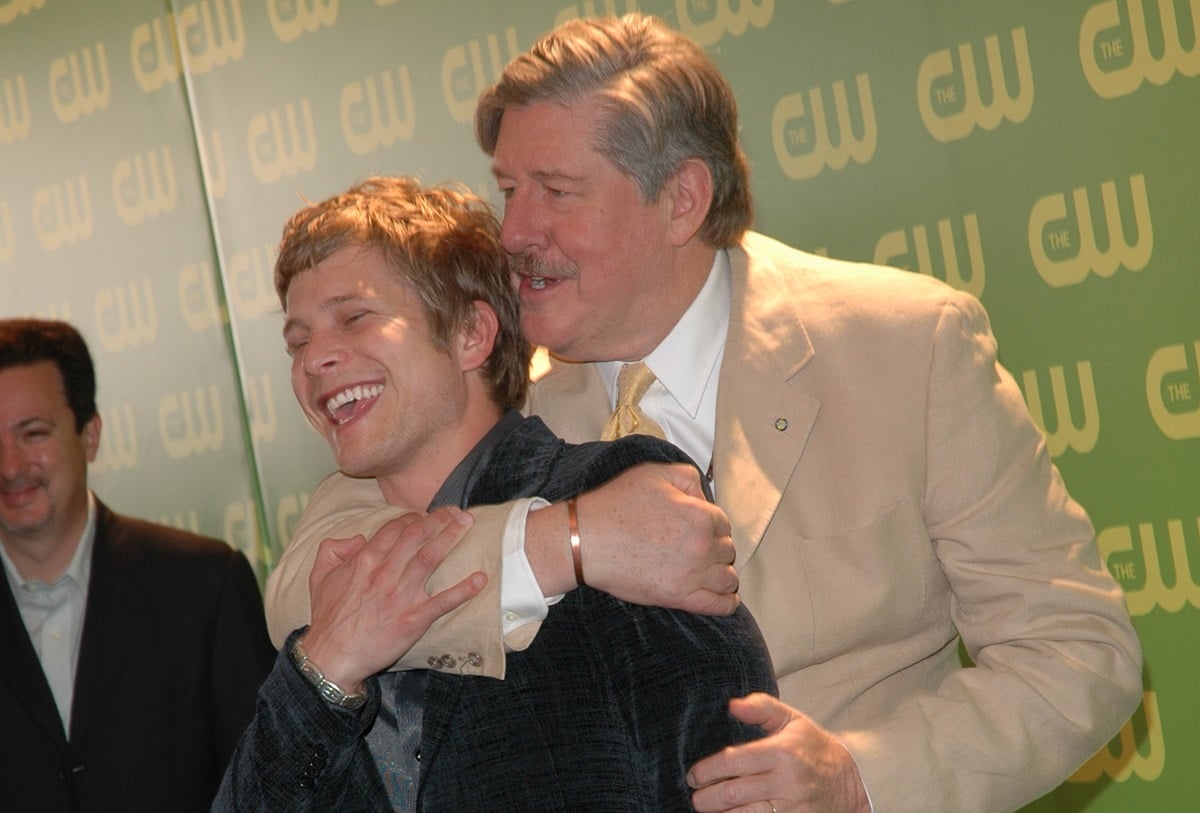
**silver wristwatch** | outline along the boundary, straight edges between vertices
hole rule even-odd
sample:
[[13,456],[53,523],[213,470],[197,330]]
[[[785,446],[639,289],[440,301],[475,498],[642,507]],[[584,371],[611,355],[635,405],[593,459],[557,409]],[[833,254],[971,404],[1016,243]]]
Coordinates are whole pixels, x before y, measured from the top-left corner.
[[360,708],[365,702],[367,697],[365,692],[348,693],[336,684],[326,679],[320,669],[309,659],[300,639],[298,637],[291,647],[290,656],[300,672],[316,689],[323,699],[335,706],[352,710]]

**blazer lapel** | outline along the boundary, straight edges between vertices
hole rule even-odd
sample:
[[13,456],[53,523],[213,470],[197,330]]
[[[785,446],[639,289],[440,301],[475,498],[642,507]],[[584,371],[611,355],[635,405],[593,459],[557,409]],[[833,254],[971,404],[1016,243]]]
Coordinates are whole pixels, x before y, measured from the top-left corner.
[[0,682],[24,709],[61,752],[67,749],[66,735],[53,696],[6,579],[1,571],[0,574],[0,634]]
[[75,685],[71,739],[73,743],[82,742],[95,718],[115,687],[127,661],[126,652],[139,633],[141,613],[135,575],[142,563],[142,554],[126,540],[118,519],[104,506],[97,501],[97,523],[89,591]]
[[758,246],[758,236],[749,234],[742,244],[755,252],[752,258],[744,247],[731,249],[732,289],[731,317],[719,382],[713,467],[717,500],[729,517],[737,552],[738,569],[742,569],[756,550],[778,506],[782,492],[800,458],[821,405],[818,399],[801,391],[796,376],[815,354],[791,290],[794,284],[795,268],[783,275],[767,258],[769,245]]

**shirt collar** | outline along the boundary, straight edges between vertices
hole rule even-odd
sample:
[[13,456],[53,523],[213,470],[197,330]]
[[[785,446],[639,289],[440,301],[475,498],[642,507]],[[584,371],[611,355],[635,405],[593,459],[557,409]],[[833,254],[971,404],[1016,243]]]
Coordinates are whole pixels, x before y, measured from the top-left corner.
[[[643,359],[656,378],[687,413],[695,418],[710,377],[714,375],[725,344],[731,307],[731,272],[727,250],[717,250],[706,282],[684,314],[660,344]],[[598,369],[607,386],[611,401],[615,403],[617,373],[624,362],[599,362]]]

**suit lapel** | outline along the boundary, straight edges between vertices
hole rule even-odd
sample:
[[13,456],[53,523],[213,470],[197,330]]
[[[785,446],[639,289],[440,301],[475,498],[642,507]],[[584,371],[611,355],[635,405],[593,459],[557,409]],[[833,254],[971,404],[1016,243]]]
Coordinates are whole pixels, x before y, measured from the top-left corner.
[[767,258],[768,245],[757,246],[758,236],[748,235],[743,245],[755,246],[753,259],[743,248],[730,249],[732,288],[731,317],[719,382],[713,468],[718,501],[729,517],[740,570],[756,550],[778,506],[782,492],[797,465],[821,405],[818,399],[801,391],[797,375],[815,354],[793,296],[788,296],[794,285],[795,270],[783,275]]
[[61,752],[66,750],[66,735],[51,691],[4,574],[0,573],[0,654],[0,682]]
[[139,603],[139,592],[135,588],[136,574],[142,563],[142,554],[129,541],[118,519],[104,506],[97,501],[97,522],[90,583],[75,684],[71,739],[76,744],[82,742],[100,710],[115,687],[127,662],[126,651],[139,634],[141,613]]

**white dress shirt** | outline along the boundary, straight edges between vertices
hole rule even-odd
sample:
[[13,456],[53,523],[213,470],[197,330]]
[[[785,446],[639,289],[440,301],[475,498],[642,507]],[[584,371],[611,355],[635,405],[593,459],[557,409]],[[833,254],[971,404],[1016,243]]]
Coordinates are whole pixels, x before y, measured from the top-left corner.
[[23,580],[1,545],[0,554],[12,593],[51,690],[66,734],[69,738],[75,673],[78,660],[90,578],[91,554],[94,544],[96,508],[93,495],[89,492],[87,521],[71,561],[66,570],[52,585],[36,580]]

